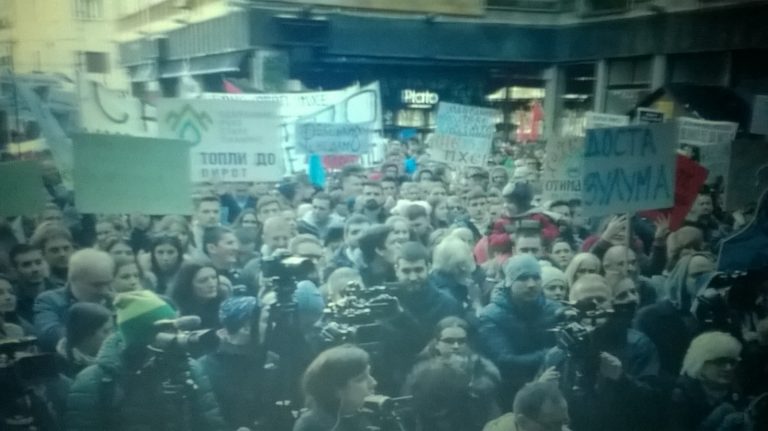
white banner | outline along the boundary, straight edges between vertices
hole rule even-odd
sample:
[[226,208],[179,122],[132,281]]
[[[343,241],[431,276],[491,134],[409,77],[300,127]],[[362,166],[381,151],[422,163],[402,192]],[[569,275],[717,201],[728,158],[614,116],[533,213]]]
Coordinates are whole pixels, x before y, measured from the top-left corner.
[[282,149],[280,143],[280,129],[277,111],[278,105],[274,102],[263,102],[257,103],[229,100],[219,100],[161,99],[158,104],[160,137],[186,140],[194,144],[190,152],[191,181],[196,182],[221,181],[279,181],[283,175]]
[[625,115],[608,114],[592,112],[591,111],[586,113],[586,122],[585,129],[591,129],[613,127],[622,127],[629,124],[629,117]]
[[674,201],[676,147],[673,123],[588,130],[585,143],[583,183],[583,201],[584,215],[597,216],[615,213],[629,213],[645,210],[673,207]]
[[680,145],[695,145],[699,146],[708,145],[715,145],[733,141],[738,128],[738,124],[731,122],[725,122],[709,121],[683,117],[677,119],[678,129],[678,141]]
[[[203,93],[201,97],[206,100],[244,101],[262,103],[277,103],[277,110],[282,128],[282,144],[285,156],[285,164],[287,172],[297,172],[306,170],[306,161],[298,146],[296,139],[297,132],[296,127],[297,122],[308,123],[328,123],[364,126],[378,135],[382,128],[381,99],[379,83],[375,82],[365,86],[354,85],[342,90],[313,92],[291,93],[243,94]],[[378,147],[369,149],[363,158],[364,164],[371,164],[382,155]],[[372,142],[378,141],[372,138]]]

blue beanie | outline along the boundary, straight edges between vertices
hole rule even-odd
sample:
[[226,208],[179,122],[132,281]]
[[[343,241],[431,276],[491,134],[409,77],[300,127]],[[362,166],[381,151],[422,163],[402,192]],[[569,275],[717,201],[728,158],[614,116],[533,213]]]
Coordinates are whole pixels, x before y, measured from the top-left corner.
[[252,319],[253,313],[259,309],[259,302],[255,297],[249,296],[236,296],[229,298],[222,302],[219,308],[219,319],[223,327],[230,333],[236,332]]
[[504,268],[505,277],[508,282],[516,281],[525,275],[533,276],[541,278],[541,268],[537,259],[529,254],[522,254],[514,256],[508,260]]

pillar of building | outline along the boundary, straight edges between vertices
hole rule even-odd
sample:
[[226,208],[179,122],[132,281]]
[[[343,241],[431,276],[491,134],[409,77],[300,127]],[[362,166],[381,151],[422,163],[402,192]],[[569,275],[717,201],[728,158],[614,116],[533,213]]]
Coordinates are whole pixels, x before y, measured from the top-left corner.
[[605,112],[606,96],[608,85],[608,63],[606,59],[601,59],[595,62],[594,99],[593,97],[593,110],[596,112]]
[[663,54],[658,54],[653,56],[651,64],[651,91],[655,91],[655,90],[664,86],[667,82],[667,56]]
[[545,88],[544,111],[544,122],[543,133],[544,137],[548,139],[558,136],[559,130],[558,120],[562,111],[564,86],[564,74],[561,66],[554,65],[544,70]]

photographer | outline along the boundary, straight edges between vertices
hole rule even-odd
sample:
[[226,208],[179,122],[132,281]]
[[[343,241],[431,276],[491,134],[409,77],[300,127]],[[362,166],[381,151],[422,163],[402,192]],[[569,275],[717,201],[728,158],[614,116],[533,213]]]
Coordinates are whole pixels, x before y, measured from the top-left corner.
[[211,384],[223,417],[230,429],[234,430],[240,427],[253,427],[255,422],[263,413],[263,374],[265,358],[265,352],[259,336],[258,326],[260,309],[257,298],[248,296],[240,296],[227,299],[220,305],[219,316],[223,328],[217,332],[221,341],[217,351],[204,356],[200,361],[202,367]]
[[[570,301],[575,304],[575,320],[560,328],[558,346],[549,351],[544,362],[544,369],[559,372],[561,386],[571,407],[572,428],[576,431],[589,431],[599,429],[648,430],[658,418],[659,407],[653,402],[655,393],[653,386],[659,370],[658,356],[655,348],[648,338],[639,332],[629,328],[632,311],[639,299],[633,284],[619,283],[616,287],[630,290],[616,295],[601,276],[589,274],[578,279],[570,293]],[[613,314],[609,311],[613,306],[617,310]],[[624,316],[625,311],[630,317]],[[569,309],[565,314],[571,314]]]
[[351,345],[343,345],[326,350],[313,360],[304,374],[302,384],[308,408],[299,418],[292,431],[362,431],[366,429],[365,420],[360,414],[366,396],[372,395],[377,383],[370,373],[369,355],[363,350]]
[[96,365],[89,366],[78,375],[70,390],[65,419],[66,429],[70,431],[97,431],[110,430],[153,431],[158,429],[211,431],[225,428],[208,381],[197,362],[190,359],[176,338],[176,330],[162,338],[174,337],[170,342],[160,343],[163,327],[159,326],[160,321],[176,319],[176,313],[167,303],[150,291],[142,290],[117,295],[115,302],[119,332],[108,339],[102,347]]

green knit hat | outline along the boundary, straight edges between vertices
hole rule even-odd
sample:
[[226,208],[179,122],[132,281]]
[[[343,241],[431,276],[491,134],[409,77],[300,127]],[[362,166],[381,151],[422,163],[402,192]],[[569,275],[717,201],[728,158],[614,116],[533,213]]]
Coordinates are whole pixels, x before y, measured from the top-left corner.
[[154,326],[155,322],[166,319],[175,319],[178,315],[171,306],[154,293],[148,290],[140,290],[122,293],[116,296],[114,303],[117,313],[117,323],[126,345],[145,345],[150,343],[157,330]]

